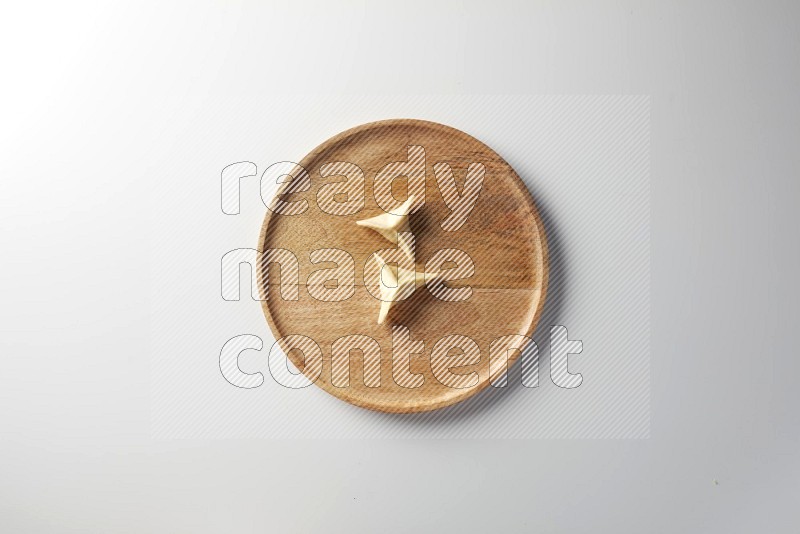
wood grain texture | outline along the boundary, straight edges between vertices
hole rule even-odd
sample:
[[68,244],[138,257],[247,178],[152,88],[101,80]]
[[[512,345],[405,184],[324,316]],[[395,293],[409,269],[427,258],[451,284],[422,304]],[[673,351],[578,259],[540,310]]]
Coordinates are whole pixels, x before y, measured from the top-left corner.
[[[287,216],[267,212],[259,239],[258,250],[281,248],[292,251],[299,261],[301,287],[298,301],[281,300],[277,267],[259,268],[263,311],[276,339],[296,333],[310,337],[321,347],[324,361],[322,375],[314,383],[336,397],[359,406],[387,412],[416,412],[441,408],[468,398],[489,385],[489,345],[493,339],[510,334],[532,335],[544,303],[548,275],[546,239],[543,226],[529,191],[511,167],[496,153],[476,139],[456,129],[426,121],[399,119],[366,124],[341,133],[322,144],[299,162],[309,173],[312,185],[309,191],[287,195],[285,200],[308,200],[308,210],[301,215]],[[371,253],[394,246],[374,231],[355,225],[355,221],[383,213],[373,197],[373,179],[387,163],[406,160],[408,145],[420,145],[426,149],[425,206],[409,217],[416,242],[416,263],[421,267],[439,249],[456,248],[468,253],[476,266],[472,278],[447,284],[453,287],[472,286],[473,294],[466,302],[448,302],[437,299],[423,286],[407,300],[396,304],[386,324],[376,324],[379,302],[365,290],[364,265]],[[317,192],[323,184],[341,181],[343,177],[322,178],[318,170],[323,164],[336,161],[352,162],[362,168],[366,179],[366,203],[364,209],[354,215],[340,216],[325,213],[317,207]],[[304,284],[312,272],[335,264],[311,264],[308,253],[319,248],[345,249],[355,260],[355,295],[343,302],[321,302],[311,297]],[[458,185],[462,188],[467,168],[473,161],[484,164],[486,171],[483,189],[466,223],[456,231],[444,231],[440,225],[450,212],[442,199],[432,167],[439,162],[450,163]],[[452,370],[459,374],[478,371],[478,385],[458,390],[441,384],[431,371],[430,351],[440,338],[452,334],[468,336],[478,344],[481,352],[480,363]],[[368,335],[381,346],[381,387],[373,388],[364,385],[361,352],[353,351],[350,356],[350,385],[341,389],[331,383],[331,345],[337,338],[353,334]],[[424,385],[412,389],[401,387],[392,378],[392,324],[408,327],[413,340],[424,340],[425,352],[411,357],[411,371],[424,375]],[[405,200],[404,180],[397,179],[393,190],[397,199]],[[301,371],[305,365],[299,351],[291,350],[288,356]],[[518,354],[510,354],[509,367]],[[265,284],[265,273],[269,273],[269,285]]]

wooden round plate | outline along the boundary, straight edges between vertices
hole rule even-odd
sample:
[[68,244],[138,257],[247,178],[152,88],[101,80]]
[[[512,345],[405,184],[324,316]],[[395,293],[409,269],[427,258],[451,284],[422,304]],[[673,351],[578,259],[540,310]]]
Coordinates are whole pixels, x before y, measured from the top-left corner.
[[[287,194],[287,183],[279,189],[277,197],[287,201],[307,201],[307,209],[296,215],[277,214],[268,209],[259,238],[258,250],[283,249],[293,253],[299,264],[299,290],[296,301],[283,298],[280,289],[281,268],[262,262],[259,281],[263,311],[276,340],[292,335],[308,336],[322,352],[322,367],[308,365],[301,350],[288,350],[290,361],[325,391],[354,405],[386,412],[418,412],[441,408],[462,401],[487,387],[498,376],[490,376],[489,349],[494,339],[513,334],[531,337],[543,306],[548,275],[547,250],[544,228],[529,191],[509,164],[486,145],[457,129],[427,121],[400,119],[365,124],[341,133],[323,143],[299,162],[310,178],[310,189]],[[446,283],[451,287],[472,287],[471,297],[459,302],[439,300],[423,285],[408,299],[395,304],[385,324],[376,324],[380,302],[367,291],[364,274],[366,262],[374,252],[395,246],[376,232],[355,222],[384,213],[374,197],[374,176],[392,162],[407,162],[411,145],[425,148],[425,204],[409,218],[416,245],[416,263],[422,271],[427,261],[440,249],[459,249],[467,253],[475,265],[472,277]],[[365,175],[364,208],[352,215],[333,215],[320,210],[317,194],[323,185],[346,180],[342,175],[323,178],[319,168],[330,162],[347,162],[357,165]],[[466,222],[455,231],[445,231],[441,225],[450,213],[439,187],[433,165],[444,161],[451,166],[459,191],[463,190],[468,166],[477,162],[486,168],[482,189]],[[312,272],[337,267],[337,263],[312,263],[310,252],[321,249],[342,249],[354,258],[355,291],[347,300],[327,303],[312,297],[306,285]],[[480,362],[450,369],[455,375],[477,375],[477,383],[469,387],[451,387],[440,382],[431,366],[431,352],[438,340],[454,334],[471,338],[480,350]],[[365,384],[363,352],[356,350],[349,352],[349,385],[339,388],[332,379],[331,345],[339,338],[356,334],[371,337],[380,345],[380,386],[371,388]],[[403,387],[393,376],[392,326],[406,326],[413,341],[422,340],[425,348],[404,363],[406,369],[425,378],[421,387]],[[408,195],[408,179],[397,178],[391,192],[399,205]],[[509,351],[509,368],[520,352]],[[449,355],[465,352],[453,347]],[[350,200],[340,196],[337,201]]]

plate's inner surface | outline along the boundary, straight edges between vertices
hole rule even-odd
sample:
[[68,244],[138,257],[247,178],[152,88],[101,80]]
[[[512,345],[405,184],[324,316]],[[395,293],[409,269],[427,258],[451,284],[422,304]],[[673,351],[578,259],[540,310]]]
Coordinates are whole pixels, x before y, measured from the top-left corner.
[[[284,300],[280,294],[280,271],[274,264],[269,267],[269,287],[262,282],[263,308],[276,339],[296,333],[312,338],[323,352],[323,370],[315,384],[348,402],[375,409],[396,412],[428,410],[452,404],[481,390],[489,383],[489,346],[493,339],[510,334],[531,335],[541,306],[546,275],[546,249],[542,227],[529,193],[510,166],[489,148],[462,132],[433,123],[405,120],[376,123],[359,127],[331,139],[299,162],[311,176],[311,189],[286,196],[286,200],[308,200],[307,212],[292,216],[267,213],[258,249],[287,249],[299,259],[299,301]],[[384,213],[373,196],[373,179],[388,163],[408,160],[408,145],[424,146],[426,175],[425,205],[409,219],[416,242],[416,263],[421,268],[438,249],[455,248],[466,252],[473,260],[476,272],[468,279],[447,284],[453,287],[472,286],[472,296],[465,302],[438,301],[423,285],[408,299],[395,305],[386,324],[376,324],[380,303],[364,288],[364,265],[373,252],[395,246],[372,230],[355,225],[355,221]],[[463,187],[467,168],[473,161],[484,164],[486,172],[482,191],[467,221],[456,232],[443,231],[441,224],[450,212],[439,190],[432,165],[444,161],[452,167],[459,189]],[[311,272],[336,266],[332,263],[312,264],[308,253],[325,247],[346,250],[355,260],[355,295],[343,302],[322,302],[309,295],[305,284]],[[317,205],[317,192],[322,185],[343,180],[343,176],[320,177],[321,165],[337,161],[356,163],[365,174],[365,208],[355,215],[337,216],[323,212]],[[463,390],[442,385],[432,372],[430,362],[431,349],[438,340],[451,333],[470,337],[478,344],[481,354],[480,364],[453,369],[453,373],[479,372],[479,385]],[[363,353],[351,351],[349,387],[335,387],[331,382],[331,345],[336,339],[353,334],[366,335],[376,340],[381,346],[381,387],[366,387],[363,377]],[[403,388],[394,381],[392,371],[392,324],[408,327],[413,340],[424,340],[425,352],[411,356],[410,372],[424,374],[424,384],[418,388]],[[405,200],[407,192],[406,178],[399,178],[392,189],[397,200]],[[301,371],[305,367],[302,355],[295,349],[288,356]]]

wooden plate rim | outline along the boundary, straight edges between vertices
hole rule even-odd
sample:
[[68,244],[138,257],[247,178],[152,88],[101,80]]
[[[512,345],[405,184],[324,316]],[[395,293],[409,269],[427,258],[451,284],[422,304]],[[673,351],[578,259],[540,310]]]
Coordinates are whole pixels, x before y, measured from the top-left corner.
[[[418,119],[399,118],[380,120],[362,124],[341,132],[325,141],[303,157],[300,161],[313,160],[335,145],[352,136],[362,134],[368,130],[398,127],[423,127],[449,135],[459,137],[478,142],[491,154],[507,165],[512,174],[512,179],[518,194],[524,198],[536,224],[541,250],[541,281],[540,296],[536,309],[525,336],[531,338],[539,322],[546,299],[549,271],[549,255],[545,227],[530,191],[510,164],[490,147],[478,139],[458,129],[439,123]],[[327,382],[316,380],[314,384],[338,399],[356,406],[385,413],[415,413],[436,410],[459,403],[477,394],[490,385],[491,380],[488,376],[477,385],[471,388],[465,388],[460,395],[449,396],[442,400],[424,400],[414,406],[387,406],[379,402],[373,402],[352,394],[348,395],[350,388],[338,388]],[[273,319],[269,306],[269,301],[265,299],[265,290],[262,278],[262,270],[259,264],[257,278],[263,312],[276,341],[283,337]],[[272,219],[273,212],[267,208],[259,236],[258,251],[264,251],[267,235],[267,230]],[[519,350],[509,357],[507,367],[509,372],[523,350]],[[290,354],[289,358],[298,369],[303,363]],[[276,194],[280,193],[280,187]]]

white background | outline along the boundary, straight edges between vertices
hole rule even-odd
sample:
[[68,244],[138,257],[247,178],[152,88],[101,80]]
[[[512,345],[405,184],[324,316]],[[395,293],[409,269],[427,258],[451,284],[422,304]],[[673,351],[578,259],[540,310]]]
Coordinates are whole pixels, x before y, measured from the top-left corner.
[[[3,289],[0,394],[0,530],[9,532],[428,531],[435,522],[442,530],[580,532],[795,532],[800,482],[797,358],[792,332],[798,321],[798,229],[792,212],[798,201],[800,41],[798,4],[769,2],[460,3],[399,3],[367,7],[355,3],[261,7],[201,2],[128,6],[55,4],[7,6],[0,22],[2,182],[0,201]],[[347,95],[572,94],[651,94],[652,264],[651,426],[648,440],[402,441],[151,440],[151,273],[150,240],[154,183],[185,172],[191,161],[213,149],[214,140],[236,138],[246,159],[266,149],[252,133],[275,119],[274,94],[298,93]],[[198,184],[219,177],[197,175]]]

